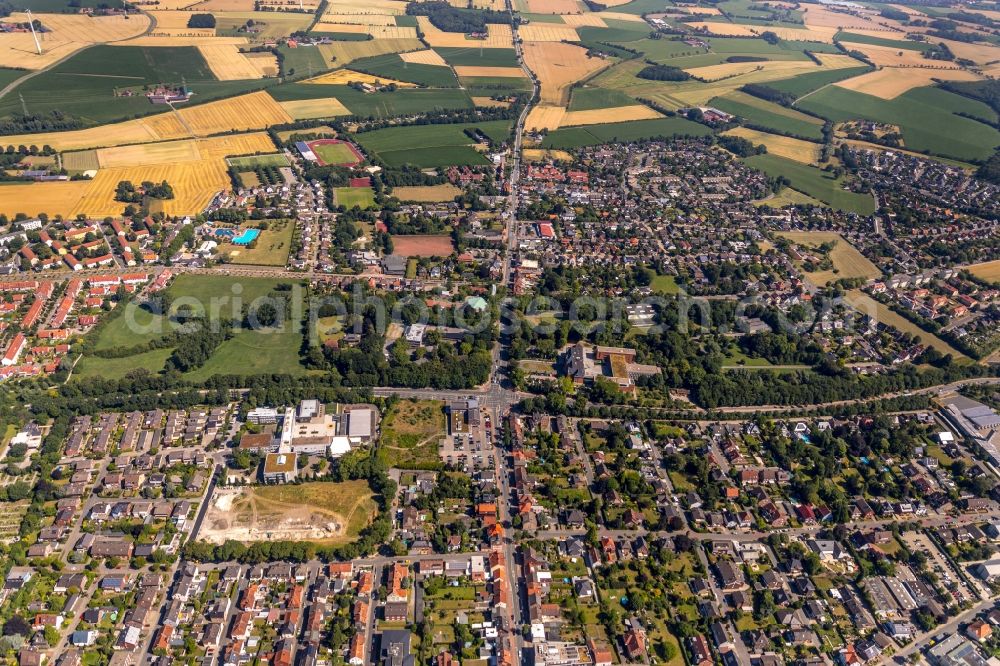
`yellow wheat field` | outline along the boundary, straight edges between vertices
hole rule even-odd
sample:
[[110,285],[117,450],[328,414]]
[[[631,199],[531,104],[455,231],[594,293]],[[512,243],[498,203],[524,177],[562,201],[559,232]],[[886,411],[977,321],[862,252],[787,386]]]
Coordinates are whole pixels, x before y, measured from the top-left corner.
[[279,64],[276,56],[269,52],[252,52],[244,54],[247,59],[258,72],[258,77],[274,77],[278,75],[279,71]]
[[[79,14],[33,14],[34,19],[40,21],[47,31],[38,35],[43,50],[41,56],[37,53],[34,41],[30,32],[0,32],[0,67],[10,67],[35,70],[47,67],[88,45],[115,42],[132,38],[144,32],[151,23],[146,15],[91,17]],[[24,13],[13,13],[3,23],[26,23],[27,19]]]
[[749,26],[745,25],[720,22],[703,22],[688,22],[686,25],[695,31],[724,36],[730,36],[751,37],[755,35],[753,29]]
[[573,27],[587,27],[585,26],[606,28],[608,26],[600,15],[590,13],[584,14],[570,14],[562,15],[561,18],[566,25]]
[[374,84],[379,82],[383,84],[395,83],[398,87],[417,87],[416,84],[399,81],[386,77],[380,77],[365,73],[346,69],[339,69],[303,81],[303,83],[310,84],[343,85],[353,82]]
[[[622,12],[609,11],[605,10],[597,14],[604,19],[609,19],[634,22],[645,23],[645,20],[640,16],[635,15]],[[611,6],[618,6],[612,3],[601,3]]]
[[490,77],[513,78],[521,78],[525,77],[524,71],[519,67],[503,67],[481,66],[455,66],[455,72],[460,77]]
[[879,29],[879,23],[889,23],[890,21],[882,17],[875,19],[863,16],[856,16],[836,11],[817,5],[805,5],[803,11],[803,19],[807,27],[839,27],[845,29]]
[[325,44],[318,47],[325,61],[335,66],[342,66],[358,59],[391,53],[397,53],[427,48],[419,39],[374,39],[366,41],[359,41],[335,42],[331,44]]
[[391,25],[366,25],[327,23],[321,22],[316,25],[314,30],[319,31],[355,33],[360,34],[370,34],[376,39],[417,39],[417,28]]
[[762,71],[776,71],[781,72],[786,71],[797,72],[804,69],[814,69],[818,67],[813,63],[806,63],[802,61],[767,61],[763,62],[737,63],[729,63],[691,68],[684,70],[693,76],[710,82]]
[[611,122],[620,122],[651,119],[662,117],[661,114],[650,108],[640,104],[619,107],[566,112],[561,121],[560,127],[600,124]]
[[167,11],[151,11],[150,15],[155,19],[156,25],[151,34],[155,36],[170,36],[174,35],[185,36],[214,36],[216,32],[215,28],[188,28],[187,24],[191,16],[197,12],[181,10],[171,10]]
[[893,99],[914,88],[933,85],[934,79],[958,81],[970,81],[982,78],[971,72],[959,69],[937,70],[918,68],[884,68],[835,83],[839,87],[885,99]]
[[802,140],[758,131],[743,127],[738,127],[723,133],[726,135],[742,137],[757,145],[763,144],[767,147],[768,153],[806,164],[815,164],[820,160],[821,145]]
[[235,130],[243,131],[264,129],[272,125],[289,123],[293,118],[264,91],[249,94],[129,121],[82,130],[8,136],[3,139],[16,145],[21,143],[42,145],[47,144],[60,151],[105,147],[186,138],[192,138],[192,133],[203,136]]
[[325,118],[352,114],[337,98],[323,98],[317,99],[290,101],[280,103],[283,109],[295,120],[301,120]]
[[1000,283],[1000,260],[971,265],[967,267],[972,274],[982,279],[997,283]]
[[573,157],[570,153],[564,150],[550,149],[524,148],[522,152],[523,158],[529,162],[560,161],[572,161]]
[[404,62],[416,64],[422,64],[436,66],[448,66],[447,62],[435,51],[431,49],[424,49],[424,50],[402,53],[398,55]]
[[392,26],[396,25],[394,15],[388,14],[355,14],[333,13],[326,13],[322,18],[322,22],[328,24],[351,24],[367,26]]
[[878,67],[926,67],[931,66],[935,69],[951,69],[959,67],[955,62],[936,60],[927,60],[919,51],[911,50],[902,50],[890,47],[844,42],[850,49],[862,52]]
[[533,23],[519,27],[518,31],[519,35],[524,41],[546,42],[578,41],[579,37],[574,27],[569,25],[565,25],[550,23]]
[[234,45],[216,45],[201,45],[197,47],[216,78],[223,81],[261,78],[261,71]]
[[719,15],[721,12],[716,7],[706,7],[696,6],[694,7],[682,7],[681,10],[689,14],[696,15]]
[[[179,8],[188,9],[200,12],[229,11],[251,11],[254,7],[254,0],[206,0],[195,4],[190,3],[186,6],[172,8]],[[180,0],[181,3],[186,0]]]
[[951,40],[943,40],[935,38],[931,41],[944,43],[955,55],[958,58],[970,60],[978,64],[990,64],[1000,60],[1000,47],[995,46],[988,44],[959,42]]
[[508,108],[511,106],[511,102],[507,101],[501,101],[495,100],[488,96],[472,96],[471,99],[474,105],[478,107],[497,107]]
[[485,40],[475,39],[467,39],[465,35],[461,33],[444,32],[432,25],[427,17],[418,15],[417,19],[420,31],[424,34],[424,40],[432,47],[473,47],[496,48],[511,48],[513,44],[513,37],[510,25],[498,24],[488,24],[488,36]]
[[540,104],[532,107],[525,121],[525,128],[529,130],[539,131],[556,129],[561,125],[563,118],[567,113],[566,107],[547,104]]
[[58,214],[69,217],[81,214],[97,217],[121,214],[125,204],[114,201],[114,191],[119,181],[129,180],[137,185],[144,181],[167,181],[173,186],[176,198],[163,202],[162,210],[172,216],[199,213],[217,192],[226,189],[230,184],[224,156],[274,151],[274,145],[265,133],[250,134],[98,150],[98,158],[102,167],[92,181],[38,183],[0,188],[0,210],[13,214],[18,212]]
[[608,65],[603,59],[587,57],[585,48],[570,44],[555,42],[526,42],[523,46],[525,63],[540,81],[542,102],[558,106],[563,105],[568,101],[568,86],[587,77]]
[[544,14],[566,14],[580,12],[582,5],[575,0],[520,0],[524,5],[528,12]]
[[91,183],[84,181],[72,181],[70,182],[56,182],[21,184],[13,184],[0,188],[0,212],[10,216],[21,212],[32,216],[43,213],[68,217],[84,195]]
[[406,2],[394,0],[366,0],[362,4],[356,0],[330,0],[326,13],[331,14],[373,14],[404,15],[406,8]]
[[197,0],[141,0],[128,3],[135,6],[143,11],[158,10],[166,10],[189,9],[198,4]]

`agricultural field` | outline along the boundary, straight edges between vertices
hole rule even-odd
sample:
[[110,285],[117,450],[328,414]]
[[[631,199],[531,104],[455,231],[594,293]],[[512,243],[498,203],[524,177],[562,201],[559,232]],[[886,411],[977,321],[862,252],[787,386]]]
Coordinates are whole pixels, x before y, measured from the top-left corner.
[[805,232],[780,232],[778,235],[806,248],[815,248],[826,243],[835,244],[829,255],[834,267],[832,270],[807,273],[808,279],[819,286],[824,286],[841,278],[862,278],[866,280],[879,278],[882,274],[877,267],[839,234],[835,232],[807,231]]
[[381,425],[382,436],[378,449],[379,455],[384,457],[389,466],[407,469],[436,469],[442,465],[438,456],[439,443],[446,434],[446,420],[443,402],[431,400],[400,400],[393,405],[386,414]]
[[488,121],[480,123],[441,125],[428,125],[382,129],[358,134],[353,137],[365,150],[391,165],[412,164],[425,167],[433,167],[451,164],[486,164],[486,158],[473,148],[475,142],[465,131],[477,130],[494,140],[504,140],[510,132],[511,121]]
[[363,83],[385,85],[393,84],[401,88],[409,88],[416,87],[415,83],[403,81],[386,76],[378,76],[370,73],[345,69],[340,69],[308,79],[303,83],[319,85],[347,85],[351,83]]
[[325,545],[339,545],[352,542],[375,516],[377,507],[372,493],[366,480],[340,482],[309,482],[292,485],[276,485],[217,490],[213,495],[199,537],[211,543],[222,543],[229,539],[244,542],[283,540],[308,541]]
[[822,120],[795,110],[755,97],[736,90],[721,97],[714,98],[709,102],[714,107],[742,118],[752,124],[779,132],[791,134],[809,139],[822,140]]
[[449,183],[447,184],[431,186],[407,186],[395,187],[391,194],[403,202],[446,202],[451,201],[461,193],[461,189]]
[[288,101],[279,103],[286,113],[296,120],[307,120],[350,115],[350,110],[334,97],[316,99]]
[[[140,35],[150,27],[150,19],[144,15],[92,17],[84,14],[55,14],[33,13],[34,19],[41,22],[46,31],[39,34],[42,52],[38,55],[31,32],[4,32],[0,43],[0,67],[11,67],[34,70],[44,69],[91,45],[123,41]],[[20,12],[11,14],[3,19],[3,23],[27,23],[26,15]]]
[[393,243],[393,253],[399,255],[410,257],[448,257],[454,252],[454,245],[451,236],[445,235],[395,235],[392,237]]
[[563,127],[600,124],[607,123],[609,119],[613,119],[615,123],[661,118],[662,114],[642,104],[634,104],[626,106],[576,111],[568,111],[563,115],[559,126]]
[[474,107],[467,90],[458,89],[407,88],[389,92],[381,92],[374,94],[363,93],[345,85],[327,85],[304,83],[289,83],[269,89],[269,93],[278,101],[292,101],[325,98],[336,98],[355,115],[384,118],[411,114],[429,110],[463,109]]
[[982,80],[979,76],[967,70],[954,69],[936,70],[921,68],[885,68],[840,81],[834,85],[850,90],[888,100],[893,99],[912,89],[929,86],[941,80],[954,81],[971,81]]
[[541,87],[541,103],[559,106],[565,105],[569,100],[569,86],[590,76],[607,66],[607,62],[599,58],[586,57],[584,49],[575,45],[555,42],[526,42],[524,46],[524,55],[526,64],[539,80]]
[[981,279],[1000,284],[1000,259],[999,260],[972,265],[967,267],[970,273]]
[[742,137],[750,141],[755,145],[762,144],[767,147],[768,154],[771,154],[805,164],[815,164],[820,160],[821,145],[785,136],[767,133],[743,127],[739,127],[726,131],[725,135]]
[[272,125],[290,123],[293,119],[268,93],[260,91],[243,95],[124,122],[80,130],[6,136],[5,141],[15,144],[49,145],[60,151],[74,150],[190,138],[233,131],[262,130]]
[[[276,76],[278,72],[277,62],[275,56],[264,54],[269,60],[257,58],[251,58],[246,54],[242,53],[236,45],[228,44],[217,45],[211,44],[197,46],[198,50],[205,59],[215,78],[221,81],[225,81],[260,78],[267,76]],[[253,54],[257,56],[263,54]]]
[[843,189],[843,181],[834,179],[821,169],[780,157],[776,155],[764,154],[743,159],[747,164],[764,172],[772,177],[783,176],[789,180],[793,188],[826,203],[832,207],[865,215],[873,213],[876,208],[875,199],[869,194],[857,194]]
[[513,34],[509,25],[499,24],[488,24],[487,39],[470,39],[462,33],[445,32],[432,25],[426,16],[417,16],[419,29],[428,45],[432,48],[444,47],[449,48],[468,48],[473,47],[510,49],[513,45]]
[[[936,88],[923,87],[910,90],[891,100],[884,100],[836,86],[830,86],[814,93],[799,103],[800,108],[837,122],[861,118],[900,126],[905,147],[917,151],[924,151],[965,161],[988,158],[1000,143],[1000,131],[988,125],[957,115],[959,111],[997,123],[997,114],[985,104]],[[941,132],[942,127],[949,128],[946,134]]]
[[[458,81],[450,68],[437,63],[425,64],[404,60],[401,55],[393,54],[387,54],[355,61],[351,66],[356,70],[397,81],[403,81],[427,87],[441,88],[458,87]],[[426,53],[434,53],[432,50]]]
[[328,44],[323,44],[316,48],[320,54],[324,69],[345,66],[359,59],[387,54],[421,50],[425,49],[426,45],[415,37],[374,39],[365,41],[338,41]]
[[704,136],[711,133],[710,129],[703,125],[677,117],[646,120],[560,129],[550,133],[541,143],[542,148],[565,149],[617,141],[633,141],[647,138],[681,136]]

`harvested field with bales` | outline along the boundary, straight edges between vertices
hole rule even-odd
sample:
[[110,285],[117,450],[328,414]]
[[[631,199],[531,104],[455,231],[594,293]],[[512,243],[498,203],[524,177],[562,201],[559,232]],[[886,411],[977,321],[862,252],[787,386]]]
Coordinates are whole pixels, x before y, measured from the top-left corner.
[[884,99],[893,99],[913,88],[933,85],[935,80],[964,81],[981,80],[979,76],[967,70],[955,69],[899,68],[891,68],[887,67],[836,83],[837,86]]
[[607,62],[599,58],[586,57],[586,50],[581,47],[570,44],[554,42],[527,42],[523,45],[525,63],[539,80],[541,88],[541,103],[562,106],[568,102],[568,90],[570,85],[588,77],[607,66]]
[[[48,14],[34,13],[33,18],[41,22],[47,31],[38,34],[42,47],[42,55],[37,53],[31,32],[5,32],[0,35],[0,66],[34,70],[46,68],[89,45],[115,42],[133,38],[143,33],[151,23],[146,15],[92,17],[82,14]],[[27,23],[26,14],[14,13],[2,20],[3,23]]]
[[750,141],[755,145],[763,144],[767,147],[768,153],[806,164],[816,164],[820,158],[821,148],[820,144],[775,134],[763,132],[743,127],[738,127],[724,132],[725,135],[742,137]]

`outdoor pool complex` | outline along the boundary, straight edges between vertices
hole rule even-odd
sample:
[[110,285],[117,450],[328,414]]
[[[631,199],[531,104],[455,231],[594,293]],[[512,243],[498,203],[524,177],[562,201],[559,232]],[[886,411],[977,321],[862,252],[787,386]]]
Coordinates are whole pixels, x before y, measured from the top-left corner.
[[235,231],[228,229],[218,229],[214,233],[220,237],[229,237],[231,242],[238,245],[247,245],[254,241],[260,234],[260,229],[245,229],[239,236],[235,236]]

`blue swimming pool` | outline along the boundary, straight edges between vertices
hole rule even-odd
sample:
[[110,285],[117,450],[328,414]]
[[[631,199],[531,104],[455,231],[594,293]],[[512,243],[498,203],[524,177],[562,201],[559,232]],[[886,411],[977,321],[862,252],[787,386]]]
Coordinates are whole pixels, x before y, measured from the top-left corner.
[[233,238],[232,243],[239,245],[247,245],[254,241],[260,234],[260,229],[245,229],[240,235]]

